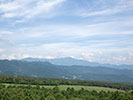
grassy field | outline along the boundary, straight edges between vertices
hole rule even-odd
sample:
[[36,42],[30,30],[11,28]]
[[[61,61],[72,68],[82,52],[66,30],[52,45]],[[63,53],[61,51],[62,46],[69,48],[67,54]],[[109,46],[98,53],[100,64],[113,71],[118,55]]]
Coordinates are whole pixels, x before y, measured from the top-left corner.
[[[87,90],[91,90],[90,91],[92,90],[101,91],[101,90],[106,91],[117,91],[118,89],[107,88],[103,87],[89,86],[82,86],[68,85],[61,85],[57,87],[61,88],[59,89],[62,90],[66,90],[68,87],[73,88],[76,90],[81,90],[79,89],[83,88]],[[46,88],[53,88],[55,86],[43,86]]]
[[[59,85],[58,88],[59,86],[60,90],[66,90],[68,87],[73,88],[76,90],[80,90],[81,88],[85,88],[84,89],[92,91],[92,90],[101,91],[101,90],[106,91],[112,91],[110,92],[117,91],[123,91],[121,90],[110,88],[103,87],[91,86],[84,86],[70,85]],[[2,83],[2,84],[7,86],[11,85],[20,86],[24,84],[12,84]],[[51,89],[56,86],[52,86],[40,85],[40,87],[51,88]],[[35,86],[37,85],[30,85],[34,87]],[[28,86],[26,85],[25,85],[23,86]]]

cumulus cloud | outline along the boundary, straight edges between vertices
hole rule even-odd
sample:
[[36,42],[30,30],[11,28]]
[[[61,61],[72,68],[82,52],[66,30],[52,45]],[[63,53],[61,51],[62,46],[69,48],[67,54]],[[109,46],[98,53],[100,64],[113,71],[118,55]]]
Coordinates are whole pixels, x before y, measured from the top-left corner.
[[57,57],[51,56],[45,56],[46,59],[53,59]]
[[132,64],[133,57],[128,55],[133,49],[133,48],[100,48],[88,46],[81,46],[75,43],[54,43],[52,44],[46,44],[35,46],[23,47],[17,47],[11,48],[5,51],[7,52],[2,55],[0,55],[0,59],[1,58],[19,59],[27,57],[42,58],[46,58],[50,59],[57,58],[68,57],[72,57],[80,59],[82,59],[94,62],[105,63],[121,64],[123,63],[127,64],[128,63]]
[[31,55],[23,53],[20,53],[16,52],[18,53],[7,54],[9,55],[3,54],[0,55],[0,59],[21,59],[29,57],[36,58],[44,58],[41,56]]

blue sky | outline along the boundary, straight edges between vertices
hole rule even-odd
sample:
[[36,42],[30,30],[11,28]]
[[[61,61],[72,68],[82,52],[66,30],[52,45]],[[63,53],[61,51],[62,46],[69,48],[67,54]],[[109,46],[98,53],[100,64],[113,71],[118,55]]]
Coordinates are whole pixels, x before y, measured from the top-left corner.
[[84,59],[90,61],[103,63],[124,64],[133,64],[133,0],[0,0],[0,59],[19,59],[27,57],[52,58],[73,57],[79,59]]

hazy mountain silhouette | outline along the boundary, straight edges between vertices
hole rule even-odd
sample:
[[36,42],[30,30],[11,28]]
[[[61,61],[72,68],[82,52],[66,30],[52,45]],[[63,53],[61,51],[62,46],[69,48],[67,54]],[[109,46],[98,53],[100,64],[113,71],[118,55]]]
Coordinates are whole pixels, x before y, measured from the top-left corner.
[[128,65],[124,64],[122,65],[108,64],[103,64],[95,62],[90,62],[86,60],[81,60],[69,57],[65,57],[67,58],[60,58],[50,59],[46,59],[32,58],[27,58],[21,59],[25,61],[30,61],[30,62],[34,61],[38,61],[43,62],[47,61],[53,64],[59,65],[63,65],[70,66],[74,65],[89,66],[94,67],[99,66],[108,67],[120,69],[132,69],[133,71],[133,65]]

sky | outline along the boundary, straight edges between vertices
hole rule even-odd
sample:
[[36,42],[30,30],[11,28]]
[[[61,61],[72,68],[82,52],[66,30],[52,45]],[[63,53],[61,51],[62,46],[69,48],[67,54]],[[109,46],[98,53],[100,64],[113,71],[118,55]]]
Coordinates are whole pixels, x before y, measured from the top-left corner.
[[118,64],[133,64],[133,0],[0,0],[0,59],[20,59],[28,57],[41,58],[46,58],[50,59],[57,58],[72,57],[74,58],[87,60],[93,62],[105,63]]

